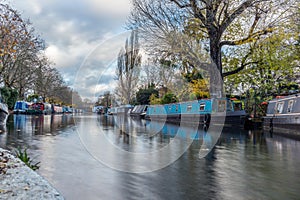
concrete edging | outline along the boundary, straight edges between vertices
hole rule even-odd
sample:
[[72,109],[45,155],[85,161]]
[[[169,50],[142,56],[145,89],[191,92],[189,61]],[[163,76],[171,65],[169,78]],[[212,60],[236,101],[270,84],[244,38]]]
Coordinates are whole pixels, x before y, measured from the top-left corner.
[[48,199],[62,200],[64,199],[58,191],[48,182],[42,177],[23,163],[22,161],[13,155],[10,151],[0,148],[0,199],[29,199],[33,200]]

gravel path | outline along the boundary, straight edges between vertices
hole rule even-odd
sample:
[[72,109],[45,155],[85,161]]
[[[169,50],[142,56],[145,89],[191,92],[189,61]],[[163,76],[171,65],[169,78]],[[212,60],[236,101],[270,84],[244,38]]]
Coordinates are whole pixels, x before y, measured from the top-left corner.
[[54,188],[44,179],[34,171],[25,165],[22,161],[17,158],[10,152],[6,150],[0,148],[0,199],[17,200],[35,200],[52,199],[59,200],[64,199],[58,192],[55,188]]

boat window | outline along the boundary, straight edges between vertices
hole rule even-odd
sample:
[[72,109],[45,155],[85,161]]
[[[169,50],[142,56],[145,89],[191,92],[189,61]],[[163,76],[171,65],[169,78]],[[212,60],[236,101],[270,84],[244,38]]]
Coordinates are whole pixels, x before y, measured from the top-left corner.
[[278,102],[276,106],[276,108],[275,112],[278,113],[282,113],[284,104],[284,102]]
[[204,111],[205,109],[205,103],[200,103],[199,111],[200,109],[200,111]]
[[173,109],[170,107],[172,106],[167,107],[169,108],[169,110]]
[[234,111],[238,111],[242,110],[242,103],[239,102],[237,103],[234,102]]
[[180,106],[176,105],[176,113],[178,111],[178,107]]
[[294,103],[294,100],[290,100],[288,104],[287,112],[289,113],[292,112],[292,108]]
[[218,112],[225,112],[226,106],[226,101],[224,100],[222,100],[218,102]]
[[225,102],[227,103],[226,106],[227,111],[232,111],[233,109],[233,105],[234,103],[232,101],[228,100]]
[[192,105],[188,105],[187,108],[187,112],[190,112],[192,109]]

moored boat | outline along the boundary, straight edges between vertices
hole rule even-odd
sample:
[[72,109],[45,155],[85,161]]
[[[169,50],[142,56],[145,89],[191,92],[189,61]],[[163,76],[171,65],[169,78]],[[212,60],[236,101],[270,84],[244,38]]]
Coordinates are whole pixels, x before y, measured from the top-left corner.
[[45,108],[44,103],[38,102],[36,103],[34,103],[30,105],[26,113],[29,114],[43,114],[44,108]]
[[52,112],[52,108],[51,104],[47,103],[44,103],[44,107],[43,114],[48,115],[46,114],[51,114]]
[[[268,102],[267,113],[264,119],[263,126],[264,124],[264,129],[270,130],[283,133],[287,132],[291,130],[300,130],[300,93],[296,94],[287,96],[279,96],[272,100]],[[295,134],[299,135],[300,136],[300,132]]]
[[6,124],[9,113],[7,104],[3,103],[5,102],[0,101],[0,127],[1,127],[0,129],[5,129]]
[[51,111],[52,109],[52,114],[59,114],[63,113],[63,108],[61,106],[52,104]]
[[62,109],[63,109],[63,113],[67,114],[68,113],[72,113],[73,112],[71,108],[72,107],[67,106],[63,106]]
[[197,124],[209,126],[211,123],[220,125],[231,126],[243,126],[246,114],[246,113],[242,108],[241,102],[234,101],[226,98],[222,98],[220,99],[204,99],[192,101],[176,103],[161,105],[152,105],[147,109],[146,119],[164,121],[173,123],[188,124]]
[[131,111],[130,114],[130,116],[135,117],[139,117],[143,118],[146,114],[146,113],[148,106],[149,105],[135,105]]
[[31,103],[24,101],[17,101],[14,106],[14,107],[13,113],[16,114],[26,114],[28,110],[30,105],[31,105]]
[[117,107],[116,110],[117,110],[116,113],[118,115],[125,115],[130,114],[130,113],[133,108],[133,106],[129,105],[122,105],[124,106]]
[[108,115],[113,115],[117,114],[117,107],[110,107],[112,108],[108,108]]

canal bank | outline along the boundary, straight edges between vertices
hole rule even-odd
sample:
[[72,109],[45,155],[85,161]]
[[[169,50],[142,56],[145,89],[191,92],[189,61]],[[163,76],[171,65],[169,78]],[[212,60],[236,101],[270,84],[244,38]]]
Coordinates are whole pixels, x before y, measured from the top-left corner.
[[50,185],[47,181],[31,169],[25,165],[22,161],[17,158],[10,152],[1,148],[0,149],[0,199],[25,199],[38,200],[43,199],[56,200],[60,200],[64,199],[54,187]]

